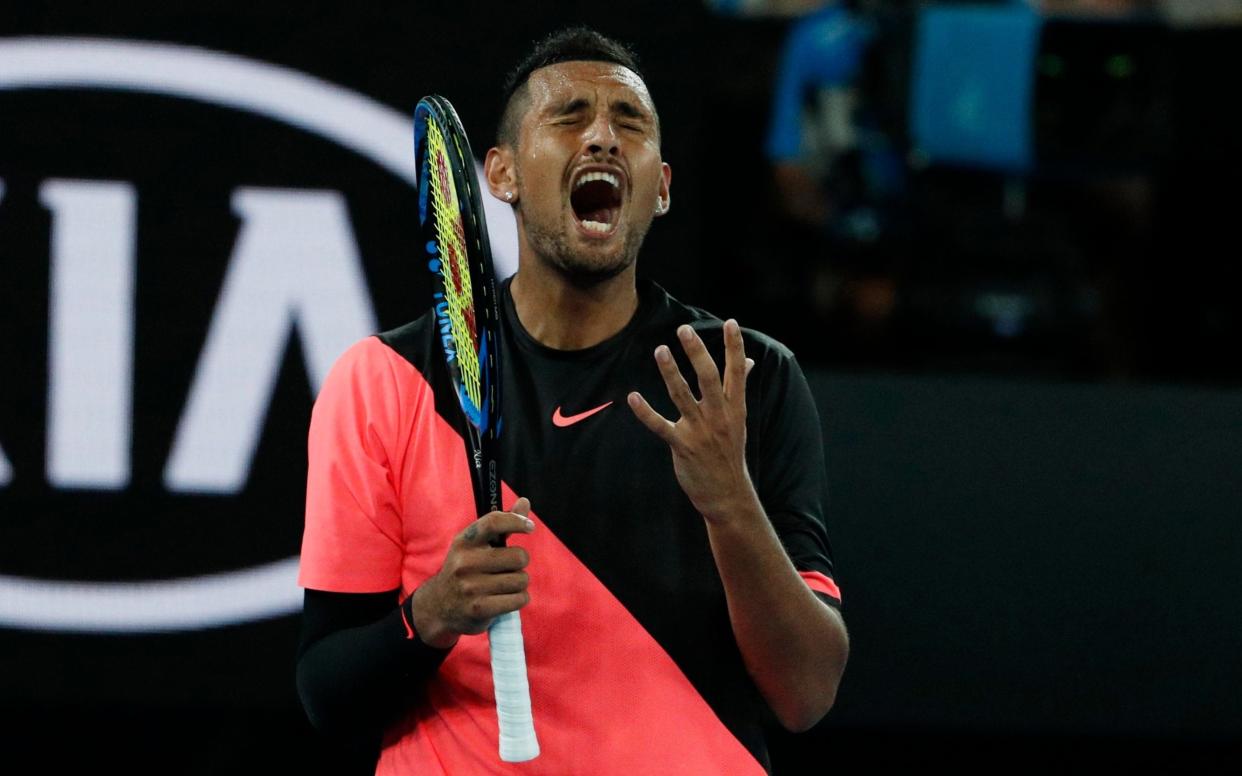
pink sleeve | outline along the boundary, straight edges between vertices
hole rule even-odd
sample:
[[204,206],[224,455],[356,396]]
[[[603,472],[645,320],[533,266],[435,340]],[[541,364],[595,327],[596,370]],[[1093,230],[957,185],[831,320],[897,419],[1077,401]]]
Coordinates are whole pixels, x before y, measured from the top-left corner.
[[374,336],[354,344],[335,362],[314,404],[308,439],[308,468],[305,521],[299,577],[301,587],[337,592],[380,592],[400,587],[403,551],[401,510],[392,458],[401,416],[398,385],[389,362],[388,347]]

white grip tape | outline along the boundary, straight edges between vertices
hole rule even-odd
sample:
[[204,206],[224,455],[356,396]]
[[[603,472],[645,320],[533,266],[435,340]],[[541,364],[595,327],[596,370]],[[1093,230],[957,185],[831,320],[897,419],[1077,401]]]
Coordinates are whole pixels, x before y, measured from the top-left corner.
[[523,762],[536,758],[540,752],[534,728],[520,617],[516,610],[496,617],[488,628],[492,671],[499,726],[499,755],[503,762]]

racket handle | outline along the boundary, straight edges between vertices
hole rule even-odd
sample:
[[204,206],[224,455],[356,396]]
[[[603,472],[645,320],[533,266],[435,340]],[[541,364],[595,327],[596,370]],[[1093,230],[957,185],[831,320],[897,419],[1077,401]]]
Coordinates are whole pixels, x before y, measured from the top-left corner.
[[523,762],[536,758],[540,752],[534,728],[520,617],[516,610],[496,617],[488,628],[492,671],[499,725],[499,755],[503,762]]

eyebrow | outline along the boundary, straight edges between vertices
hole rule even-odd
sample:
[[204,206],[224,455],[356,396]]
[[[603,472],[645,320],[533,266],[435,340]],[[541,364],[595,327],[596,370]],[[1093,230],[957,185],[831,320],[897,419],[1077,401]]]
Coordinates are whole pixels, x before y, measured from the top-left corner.
[[549,112],[550,115],[559,116],[575,113],[588,107],[589,105],[588,101],[584,98],[579,97],[572,99],[568,98],[552,106]]
[[625,117],[649,121],[650,117],[647,111],[626,100],[618,100],[611,103],[612,110]]
[[[649,113],[628,100],[621,99],[610,102],[610,109],[624,117],[646,121],[650,121],[651,117]],[[569,115],[588,108],[590,104],[587,99],[580,97],[576,98],[568,98],[550,108],[549,115],[556,116],[562,116]]]

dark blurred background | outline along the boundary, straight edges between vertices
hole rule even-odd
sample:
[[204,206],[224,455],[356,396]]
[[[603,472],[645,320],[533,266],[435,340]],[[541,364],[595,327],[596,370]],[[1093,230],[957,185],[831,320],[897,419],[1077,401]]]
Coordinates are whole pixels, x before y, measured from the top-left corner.
[[[970,770],[1098,766],[1226,772],[1242,752],[1242,322],[1235,186],[1242,168],[1242,1],[1212,0],[931,3],[762,0],[504,3],[25,3],[0,10],[0,326],[0,625],[0,746],[55,773],[108,763],[128,772],[333,771],[335,762],[304,719],[292,684],[298,601],[292,571],[300,542],[307,419],[315,390],[341,342],[416,316],[428,281],[412,262],[414,193],[403,173],[403,125],[420,95],[438,91],[456,104],[479,155],[491,142],[503,76],[537,38],[566,23],[586,23],[635,46],[662,118],[665,158],[674,168],[672,212],[652,230],[639,267],[683,300],[770,333],[793,348],[813,384],[826,436],[832,501],[829,524],[854,650],[836,708],[810,733],[775,737],[777,774],[941,766]],[[90,75],[128,71],[124,88]]]

